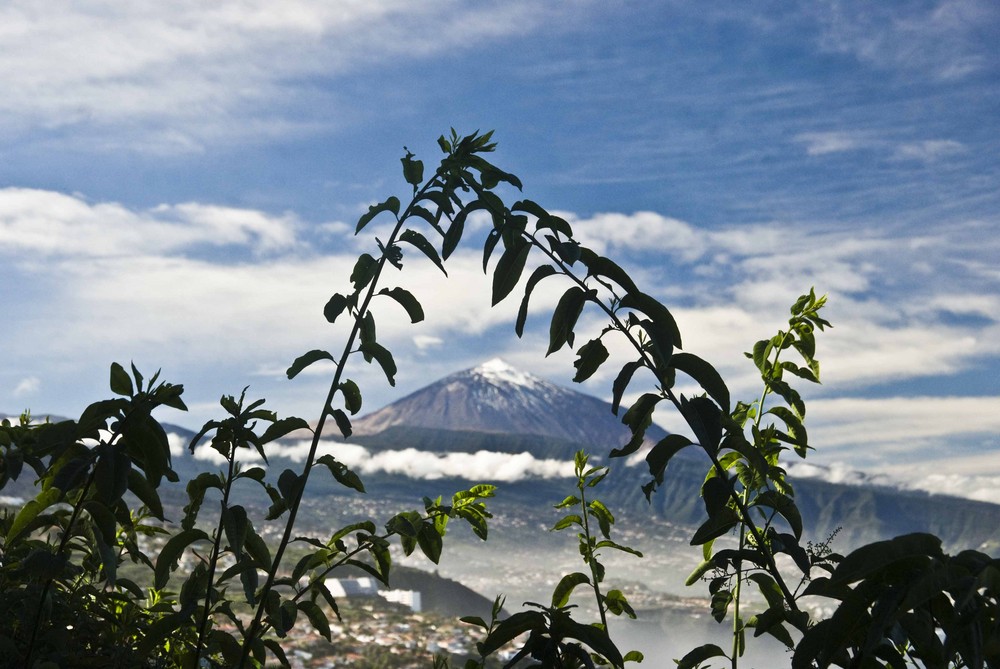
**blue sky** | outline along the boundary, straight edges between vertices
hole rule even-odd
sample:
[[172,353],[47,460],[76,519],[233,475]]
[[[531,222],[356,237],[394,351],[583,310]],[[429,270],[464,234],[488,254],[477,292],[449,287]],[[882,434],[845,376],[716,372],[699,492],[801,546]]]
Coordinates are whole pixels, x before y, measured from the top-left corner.
[[[496,129],[497,163],[522,178],[527,196],[570,219],[578,235],[628,268],[640,285],[674,309],[689,349],[715,363],[739,397],[758,393],[743,351],[781,325],[790,301],[811,286],[830,295],[829,318],[836,328],[819,340],[825,385],[808,390],[815,461],[833,478],[858,470],[913,486],[1000,501],[1000,103],[1000,7],[987,0],[924,2],[641,3],[635,2],[246,2],[4,4],[0,9],[0,281],[3,312],[0,410],[74,414],[106,392],[109,363],[128,360],[186,386],[191,413],[160,418],[194,427],[217,414],[217,398],[248,386],[280,412],[314,418],[322,401],[325,369],[287,382],[282,372],[296,355],[313,348],[338,348],[341,334],[322,319],[322,305],[346,283],[354,257],[373,245],[348,233],[368,204],[405,191],[397,162],[405,145],[430,164],[438,158],[435,137],[448,130]],[[511,334],[515,302],[492,310],[473,243],[452,258],[449,281],[441,283],[430,264],[411,257],[398,281],[423,300],[428,321],[412,327],[386,312],[379,331],[401,365],[396,389],[358,360],[352,370],[371,410],[446,374],[497,356],[554,381],[570,384],[572,355],[544,357],[546,317],[558,295],[539,293],[522,342]],[[605,397],[615,372],[611,368],[583,389]],[[669,429],[681,426],[666,413],[657,420]]]

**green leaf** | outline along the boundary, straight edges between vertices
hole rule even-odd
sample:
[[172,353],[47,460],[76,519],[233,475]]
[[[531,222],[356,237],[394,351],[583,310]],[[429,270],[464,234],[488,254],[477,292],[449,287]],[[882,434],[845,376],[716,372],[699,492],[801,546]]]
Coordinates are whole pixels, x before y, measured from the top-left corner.
[[717,476],[706,479],[702,487],[701,491],[708,515],[713,516],[721,511],[727,504],[730,498],[731,488],[729,483],[722,478]]
[[282,496],[289,504],[299,496],[302,490],[303,480],[297,473],[290,469],[286,469],[279,475],[278,484],[278,488]]
[[131,397],[134,395],[134,391],[131,377],[119,363],[116,362],[111,364],[110,379],[110,388],[116,394]]
[[297,417],[288,417],[271,423],[260,438],[260,442],[264,444],[284,437],[290,433],[296,430],[304,429],[312,431],[309,425],[304,419]]
[[136,470],[130,468],[128,474],[128,489],[144,504],[149,508],[154,517],[163,520],[164,516],[163,507],[156,488],[152,486],[146,478]]
[[877,542],[863,546],[844,557],[831,576],[830,581],[835,584],[845,584],[860,580],[900,560],[917,557],[942,557],[941,540],[934,535],[923,533],[913,533],[896,537],[890,540]]
[[563,576],[552,593],[551,606],[554,608],[561,608],[566,606],[573,591],[577,586],[585,584],[590,585],[590,578],[586,575],[580,572],[575,572]]
[[87,511],[95,525],[99,530],[99,534],[106,544],[116,543],[116,530],[117,524],[114,515],[107,505],[95,499],[91,499],[82,503],[82,508]]
[[287,378],[292,379],[300,373],[304,369],[315,362],[322,360],[334,360],[333,356],[328,352],[323,350],[312,350],[298,357],[286,371]]
[[14,540],[27,530],[40,513],[59,500],[62,493],[58,488],[49,488],[27,502],[18,512],[8,530],[5,540],[5,547],[9,547]]
[[562,518],[552,527],[550,531],[558,531],[575,525],[582,526],[583,522],[582,518],[578,515],[574,514],[570,514]]
[[609,357],[609,353],[600,338],[589,341],[577,351],[578,359],[573,363],[577,371],[573,379],[574,382],[581,382],[591,377],[597,370]]
[[693,444],[691,440],[680,434],[670,434],[655,444],[645,458],[649,468],[650,474],[654,476],[658,484],[662,483],[664,473],[671,458],[684,448]]
[[705,559],[690,573],[685,582],[685,586],[691,586],[699,580],[709,571],[717,567],[713,559]]
[[619,303],[619,307],[625,309],[633,309],[642,313],[650,318],[655,326],[654,330],[658,333],[657,337],[663,339],[665,348],[669,351],[674,347],[683,349],[680,332],[671,313],[658,301],[646,294],[637,291],[626,294]]
[[203,531],[199,529],[186,529],[173,535],[160,550],[157,558],[154,576],[154,587],[161,590],[165,587],[169,579],[169,574],[186,548],[196,541],[202,540],[206,541],[210,540],[209,536]]
[[808,441],[807,431],[802,422],[794,412],[786,407],[780,406],[773,406],[765,413],[769,415],[774,415],[784,422],[787,427],[788,437],[787,441],[793,445],[806,446]]
[[340,384],[339,388],[344,398],[344,402],[346,407],[353,416],[362,408],[362,396],[359,388],[353,380],[348,379]]
[[271,569],[271,556],[267,545],[261,537],[254,531],[249,531],[246,536],[244,547],[246,551],[254,561],[258,568],[267,571]]
[[586,291],[578,286],[573,286],[566,291],[560,299],[554,311],[550,326],[550,340],[546,356],[557,351],[567,344],[572,346],[574,337],[574,329],[587,299],[596,295],[596,291]]
[[580,260],[589,270],[589,275],[597,277],[604,277],[613,281],[623,288],[626,294],[640,293],[636,285],[624,270],[610,259],[598,255],[589,249],[581,248]]
[[414,296],[408,291],[402,288],[399,287],[391,289],[383,288],[378,294],[387,295],[393,299],[405,309],[412,323],[418,323],[424,319],[424,313],[420,304]]
[[[364,485],[360,478],[344,464],[338,461],[331,455],[326,454],[317,459],[317,464],[322,464],[326,466],[337,481],[343,485],[362,493],[366,492]],[[352,531],[361,527],[361,525],[348,526],[347,532]],[[335,536],[334,540],[339,537]]]
[[231,549],[238,559],[242,554],[244,545],[248,532],[252,531],[252,527],[248,518],[245,508],[239,505],[235,505],[231,507],[223,507],[222,511],[221,518],[227,540]]
[[680,410],[683,417],[694,433],[699,444],[708,452],[713,454],[718,452],[719,446],[722,436],[721,412],[714,402],[704,397],[696,397],[689,400],[682,397]]
[[419,546],[426,557],[436,564],[439,563],[443,547],[442,535],[436,530],[433,523],[423,523],[416,537]]
[[642,359],[625,364],[613,383],[613,391],[612,412],[617,416],[623,395],[633,376],[636,370],[643,366]]
[[398,216],[400,205],[400,201],[394,195],[381,203],[370,206],[368,212],[360,217],[356,229],[356,234],[360,232],[365,226],[379,214],[386,211],[390,211],[396,216]]
[[797,540],[801,538],[803,529],[802,519],[799,511],[793,499],[774,490],[766,490],[754,499],[751,506],[762,506],[774,509],[779,514],[788,522]]
[[531,630],[537,630],[545,629],[546,620],[543,614],[537,611],[519,611],[499,623],[483,642],[477,643],[477,648],[481,655],[485,657],[494,653],[500,648],[522,634]]
[[398,239],[402,242],[406,242],[414,246],[418,249],[426,256],[447,276],[447,273],[437,252],[434,248],[422,234],[411,229],[404,230]]
[[727,533],[735,527],[739,522],[739,517],[734,510],[727,506],[721,509],[716,515],[712,516],[699,527],[690,541],[690,545],[700,545],[706,542],[714,539]]
[[525,287],[524,295],[520,304],[515,324],[515,332],[519,338],[523,336],[523,332],[527,316],[530,295],[537,283],[543,279],[556,273],[556,269],[550,265],[541,265],[534,270],[527,281]]
[[673,367],[689,375],[716,401],[725,413],[730,413],[730,394],[728,388],[721,376],[713,366],[699,357],[690,353],[678,352],[672,355],[670,363]]
[[504,251],[499,260],[495,269],[492,284],[492,306],[496,305],[506,297],[514,288],[519,280],[524,268],[531,248],[530,244],[517,236],[515,243]]
[[328,619],[326,615],[316,603],[308,600],[303,600],[298,602],[297,606],[299,610],[305,613],[310,623],[315,630],[328,641],[331,641],[331,632]]
[[386,376],[390,386],[395,386],[395,382],[394,377],[397,371],[394,360],[390,352],[376,342],[372,341],[361,344],[359,348],[366,361],[370,363],[372,359],[376,360],[382,369]]

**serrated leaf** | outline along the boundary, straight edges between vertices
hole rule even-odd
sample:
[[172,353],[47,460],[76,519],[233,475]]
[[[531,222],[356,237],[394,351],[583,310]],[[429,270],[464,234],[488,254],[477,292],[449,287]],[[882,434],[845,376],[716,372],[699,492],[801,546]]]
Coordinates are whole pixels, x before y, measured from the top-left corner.
[[405,309],[410,319],[411,323],[418,323],[424,319],[424,313],[418,300],[408,291],[400,287],[390,289],[384,288],[378,293],[387,295],[393,299]]
[[304,369],[310,365],[320,360],[334,360],[333,356],[328,352],[323,350],[312,350],[298,357],[286,371],[287,378],[292,379],[300,373]]

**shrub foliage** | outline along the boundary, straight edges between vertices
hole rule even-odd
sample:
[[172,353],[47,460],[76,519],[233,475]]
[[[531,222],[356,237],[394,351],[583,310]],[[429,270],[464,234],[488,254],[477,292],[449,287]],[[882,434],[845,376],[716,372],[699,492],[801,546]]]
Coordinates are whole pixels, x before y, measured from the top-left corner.
[[[161,407],[184,411],[183,388],[113,363],[110,374],[111,398],[93,403],[75,420],[34,425],[28,414],[0,426],[0,489],[22,476],[37,480],[33,499],[0,517],[0,659],[9,666],[181,667],[289,665],[281,642],[295,625],[308,624],[329,640],[339,604],[323,583],[338,567],[353,566],[388,584],[392,543],[439,561],[450,521],[464,522],[485,541],[494,487],[482,484],[395,514],[379,524],[373,518],[335,529],[327,536],[300,536],[295,521],[312,476],[328,476],[347,489],[364,493],[362,479],[331,455],[317,455],[328,424],[346,438],[363,401],[360,386],[347,375],[353,363],[374,364],[393,385],[397,361],[377,337],[375,309],[394,302],[414,324],[425,317],[419,301],[394,279],[411,251],[446,273],[446,263],[464,238],[467,218],[477,212],[493,222],[483,243],[483,270],[492,274],[491,302],[496,305],[524,285],[513,331],[522,336],[536,286],[561,283],[561,295],[550,317],[547,353],[575,347],[575,381],[585,381],[606,363],[620,368],[609,390],[632,438],[608,454],[615,459],[639,453],[657,411],[678,411],[689,431],[669,435],[645,451],[648,474],[636,483],[648,498],[669,481],[669,462],[685,448],[704,455],[708,472],[701,490],[706,518],[690,538],[704,553],[687,582],[707,584],[713,618],[730,623],[727,643],[702,645],[676,661],[679,667],[738,666],[749,637],[770,634],[791,649],[792,667],[1000,667],[1000,561],[973,549],[947,556],[936,537],[924,534],[902,536],[839,555],[826,546],[802,545],[803,525],[781,458],[809,454],[805,404],[794,383],[820,381],[816,336],[831,325],[820,315],[826,301],[811,290],[792,305],[787,327],[746,353],[761,375],[761,393],[750,401],[735,401],[713,365],[684,348],[679,327],[667,307],[636,284],[621,266],[578,242],[568,222],[526,198],[507,205],[503,196],[523,188],[518,178],[490,163],[491,133],[461,136],[454,132],[437,140],[444,156],[430,177],[411,151],[402,158],[403,178],[412,189],[405,201],[394,196],[370,207],[357,223],[357,234],[375,219],[392,221],[388,235],[359,257],[350,272],[351,292],[332,295],[322,310],[328,322],[350,321],[340,352],[314,349],[297,358],[286,371],[290,379],[320,360],[334,361],[334,373],[314,426],[298,417],[280,417],[243,393],[221,398],[221,419],[208,421],[189,446],[205,442],[225,458],[225,468],[186,481],[187,502],[179,526],[167,525],[160,496],[163,480],[176,482],[167,436],[152,412]],[[609,466],[594,467],[582,451],[576,455],[576,490],[556,506],[564,513],[553,529],[576,531],[584,569],[561,577],[548,602],[502,618],[503,598],[496,599],[491,620],[463,618],[481,633],[479,668],[505,644],[518,643],[514,662],[543,667],[621,666],[644,658],[637,651],[621,652],[608,632],[608,615],[636,616],[624,593],[608,586],[601,555],[608,551],[642,554],[613,540],[614,514],[594,495]],[[300,470],[285,469],[271,481],[260,466],[241,466],[239,453],[252,448],[267,462],[268,444],[295,431],[311,433],[310,450]],[[577,342],[578,326],[585,309],[602,315],[605,326]],[[587,623],[575,619],[571,597],[589,599],[599,619]],[[253,519],[241,499],[258,494],[268,510],[264,518]],[[277,543],[260,537],[264,521],[281,524]],[[807,601],[821,601],[833,614],[817,618]],[[678,380],[701,389],[690,397],[677,392]],[[152,556],[146,547],[157,536],[162,548]],[[611,350],[630,352],[613,360]]]

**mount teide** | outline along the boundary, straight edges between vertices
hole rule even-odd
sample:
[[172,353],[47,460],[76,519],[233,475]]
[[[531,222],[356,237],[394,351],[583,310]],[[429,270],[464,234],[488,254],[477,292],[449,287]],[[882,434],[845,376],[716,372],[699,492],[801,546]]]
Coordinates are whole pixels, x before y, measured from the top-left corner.
[[[477,448],[508,452],[529,449],[536,455],[571,455],[581,448],[602,456],[629,441],[630,432],[611,411],[610,404],[597,398],[562,387],[516,369],[499,359],[493,359],[477,367],[452,374],[354,422],[354,432],[360,442],[387,447],[390,440],[398,448],[400,439],[415,447],[414,440],[420,441],[424,450],[453,450],[466,451]],[[667,434],[662,429],[651,425],[646,437],[654,442]],[[452,434],[443,438],[441,431]]]

